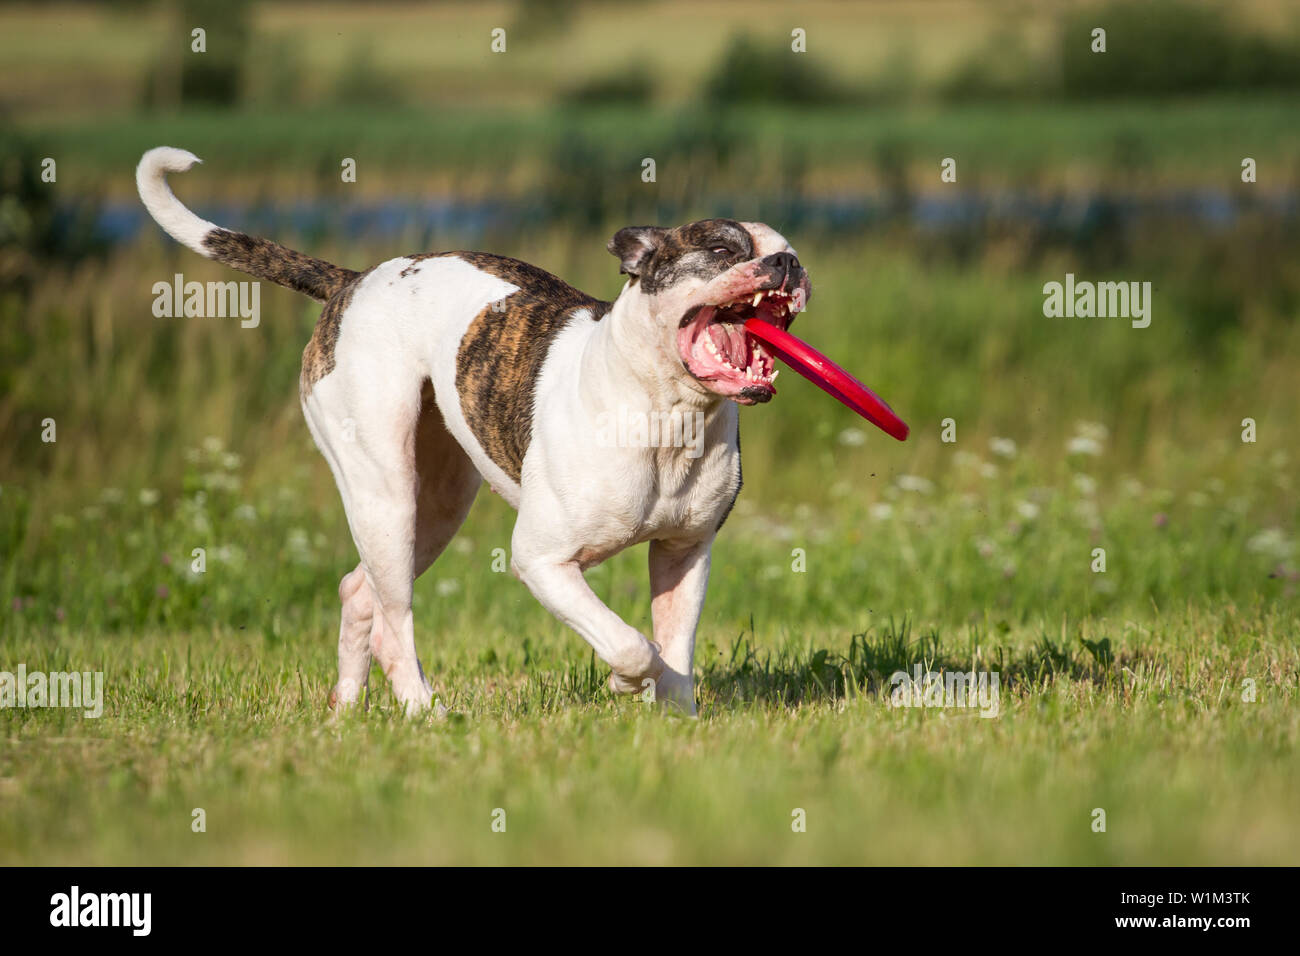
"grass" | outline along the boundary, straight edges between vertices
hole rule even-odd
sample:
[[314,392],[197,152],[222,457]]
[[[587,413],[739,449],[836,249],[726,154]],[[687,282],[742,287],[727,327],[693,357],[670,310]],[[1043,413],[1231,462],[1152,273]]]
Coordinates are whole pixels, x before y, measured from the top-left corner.
[[[63,637],[59,654],[106,668],[110,688],[108,714],[96,722],[49,710],[8,716],[0,762],[0,844],[6,864],[211,863],[766,863],[983,864],[1293,863],[1298,849],[1290,799],[1297,785],[1296,656],[1266,636],[1295,623],[1229,610],[1207,615],[1160,617],[1122,641],[1121,663],[1104,669],[1026,628],[999,637],[1024,649],[1018,683],[1003,692],[1001,716],[985,720],[973,712],[890,709],[872,693],[835,693],[838,657],[794,649],[755,660],[749,634],[737,643],[705,639],[701,721],[666,720],[638,702],[608,699],[578,653],[558,651],[564,662],[527,664],[511,636],[443,630],[437,637],[440,687],[453,687],[454,717],[435,724],[403,720],[378,687],[371,713],[328,723],[322,705],[332,658],[324,635],[278,644],[248,633],[146,634],[127,642]],[[882,664],[908,661],[917,648],[892,646],[885,634]],[[1240,701],[1245,675],[1259,681],[1258,701]],[[195,807],[206,812],[206,833],[190,831]],[[1108,814],[1105,834],[1090,829],[1096,807]],[[791,832],[796,808],[806,811],[807,832]],[[10,650],[41,659],[40,646],[21,642]],[[505,833],[491,829],[497,808],[505,810]],[[711,596],[715,607],[736,593],[725,587]]]
[[[26,360],[6,370],[4,483],[0,487],[0,659],[8,669],[104,671],[105,715],[94,721],[63,710],[0,710],[0,860],[11,863],[835,862],[840,863],[1290,863],[1300,850],[1292,815],[1300,664],[1292,459],[1297,438],[1283,382],[1296,352],[1273,295],[1257,297],[1253,322],[1189,340],[1203,305],[1171,296],[1148,329],[1043,319],[1039,267],[996,268],[873,242],[812,244],[803,253],[817,288],[802,333],[867,376],[916,429],[905,446],[868,431],[810,387],[785,379],[776,403],[744,414],[747,488],[718,543],[698,651],[701,720],[664,719],[636,700],[610,698],[588,650],[492,563],[509,541],[510,509],[486,492],[452,548],[417,586],[417,643],[451,719],[409,722],[398,716],[382,676],[371,679],[371,711],[330,723],[323,703],[334,676],[335,582],[354,560],[338,500],[294,408],[294,367],[311,309],[268,291],[260,331],[151,317],[148,287],[174,268],[151,241],[48,278],[23,304],[8,299],[12,353]],[[1001,676],[1000,713],[889,708],[889,675],[918,665],[935,671],[992,670]],[[613,281],[599,241],[530,237],[513,250],[606,293]],[[595,590],[635,627],[649,628],[643,548],[590,572]],[[1244,408],[1261,423],[1256,445],[1238,438]],[[59,421],[57,443],[38,443],[42,414]],[[957,417],[958,443],[940,442],[940,418]],[[207,833],[190,832],[193,809],[206,811]],[[1092,832],[1093,809],[1106,809],[1107,833]],[[807,833],[791,832],[794,809],[807,811]],[[1095,547],[1106,549],[1106,572],[1092,571]],[[491,830],[495,809],[506,810],[506,833]],[[205,572],[192,571],[193,548],[205,549]]]
[[[132,114],[94,118],[41,117],[19,127],[37,150],[59,160],[61,190],[130,196],[129,171],[145,150],[159,144],[182,145],[204,158],[209,173],[186,185],[197,195],[246,197],[250,191],[286,197],[427,195],[490,196],[525,193],[551,181],[556,163],[575,162],[575,140],[586,170],[612,182],[639,181],[642,158],[651,156],[664,166],[657,194],[668,191],[683,157],[721,185],[741,174],[750,184],[850,196],[891,184],[900,167],[917,192],[938,191],[940,159],[955,157],[962,190],[990,188],[1081,190],[1212,185],[1227,192],[1238,184],[1243,156],[1258,160],[1265,194],[1291,182],[1300,156],[1300,137],[1287,122],[1295,107],[1291,97],[1263,95],[1099,106],[1084,104],[986,104],[797,109],[744,107],[704,114],[663,109],[573,108],[481,110],[452,107],[257,109],[234,113],[193,110],[180,114]],[[358,160],[357,183],[341,184],[338,165],[344,156]]]
[[[279,196],[532,195],[556,177],[556,165],[579,165],[581,176],[640,183],[641,160],[649,155],[665,166],[660,181],[714,179],[782,193],[860,195],[910,177],[912,190],[958,192],[939,183],[939,160],[957,158],[960,187],[1074,191],[1195,186],[1235,187],[1244,156],[1258,160],[1260,192],[1293,185],[1300,154],[1293,95],[1277,91],[1083,103],[1058,98],[1066,11],[1015,2],[849,3],[809,0],[794,14],[776,0],[756,0],[739,20],[730,3],[669,0],[648,5],[595,3],[523,10],[511,3],[372,4],[362,12],[320,2],[250,4],[250,39],[231,54],[214,31],[212,58],[242,64],[236,109],[145,109],[144,92],[189,54],[189,31],[176,6],[139,11],[133,5],[6,5],[0,12],[0,58],[12,67],[0,80],[0,112],[59,165],[60,190],[130,196],[132,167],[144,149],[166,142],[192,149],[221,171],[220,182],[194,188]],[[857,98],[837,108],[823,104],[704,105],[699,96],[736,35],[750,35],[764,54],[756,73],[789,56]],[[574,88],[623,80],[643,76],[653,92],[646,102],[594,108],[560,108]],[[1249,33],[1284,38],[1298,27],[1289,4],[1274,0],[1234,4],[1230,21]],[[1015,91],[980,102],[984,74],[1012,70]],[[511,31],[507,54],[491,54],[487,38],[496,26]],[[358,160],[358,180],[343,189],[338,170],[343,156]],[[790,31],[795,20],[808,36],[807,54],[790,53]]]

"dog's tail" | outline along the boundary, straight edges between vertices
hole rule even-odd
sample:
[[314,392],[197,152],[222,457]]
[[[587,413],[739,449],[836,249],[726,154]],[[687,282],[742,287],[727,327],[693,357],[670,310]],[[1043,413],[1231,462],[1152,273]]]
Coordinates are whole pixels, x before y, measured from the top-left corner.
[[185,172],[201,160],[190,152],[172,147],[157,147],[144,154],[136,170],[137,188],[144,204],[152,216],[169,235],[192,250],[238,270],[298,291],[320,302],[326,302],[338,291],[359,276],[357,272],[291,250],[272,241],[224,229],[202,219],[187,208],[175,197],[166,181],[168,172]]

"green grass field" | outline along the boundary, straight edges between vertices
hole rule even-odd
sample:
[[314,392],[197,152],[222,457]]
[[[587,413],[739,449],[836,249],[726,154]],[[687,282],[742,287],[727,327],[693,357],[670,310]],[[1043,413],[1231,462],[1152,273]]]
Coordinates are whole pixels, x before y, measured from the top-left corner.
[[[106,712],[97,721],[55,709],[0,712],[0,847],[5,862],[504,862],[1287,863],[1296,860],[1297,622],[1292,368],[1296,329],[1255,314],[1268,333],[1219,330],[1206,345],[1188,339],[1198,308],[1170,299],[1151,325],[1043,319],[1037,270],[920,262],[916,252],[879,242],[810,244],[801,251],[817,289],[801,333],[866,376],[915,427],[904,446],[868,428],[805,383],[787,379],[776,402],[743,414],[747,489],[720,540],[699,643],[700,721],[662,718],[640,701],[610,698],[588,649],[493,564],[493,548],[508,548],[511,511],[486,491],[461,536],[416,588],[418,647],[451,719],[410,722],[397,716],[381,674],[371,678],[372,710],[331,724],[324,705],[334,672],[337,579],[354,561],[340,505],[296,411],[295,365],[312,309],[287,293],[267,293],[261,329],[152,318],[144,275],[217,271],[151,240],[57,278],[9,317],[13,344],[45,342],[7,369],[1,660],[36,670],[103,670]],[[1002,675],[1000,715],[888,707],[889,674],[921,664],[925,670],[991,670]],[[617,280],[600,242],[533,239],[512,250],[610,294]],[[589,573],[595,590],[637,627],[649,627],[643,548]],[[1259,442],[1242,443],[1240,418],[1259,421]],[[56,419],[58,442],[40,443],[41,418]],[[940,441],[942,418],[957,420],[957,443]],[[207,811],[207,833],[190,832],[192,809]],[[1107,810],[1107,833],[1091,831],[1093,809]],[[807,811],[807,833],[791,832],[794,808]],[[192,549],[205,548],[206,572],[191,572]],[[506,810],[507,833],[492,831],[494,809]],[[1106,549],[1106,572],[1091,570],[1096,547]]]
[[[1300,565],[1296,457],[1300,450],[1300,237],[1268,200],[1293,196],[1300,157],[1293,96],[1275,92],[1103,101],[945,99],[935,91],[1013,15],[1034,55],[1050,49],[1051,10],[965,2],[801,5],[815,49],[838,81],[871,86],[911,59],[914,84],[892,99],[834,106],[691,110],[690,98],[733,32],[735,4],[590,4],[533,47],[513,4],[384,6],[362,15],[335,4],[256,5],[252,62],[296,64],[303,84],[292,103],[270,95],[276,77],[255,74],[236,108],[142,109],[139,95],[168,27],[127,7],[8,6],[0,15],[2,173],[54,156],[59,179],[0,198],[0,703],[5,672],[102,671],[103,716],[56,708],[0,707],[0,864],[734,863],[1294,865],[1300,858]],[[416,587],[416,646],[448,717],[406,720],[376,670],[368,709],[332,720],[325,703],[336,676],[337,582],[357,561],[337,493],[298,410],[297,369],[319,307],[263,282],[260,323],[153,317],[154,282],[241,278],[148,231],[104,248],[74,246],[46,227],[61,204],[129,199],[139,153],[163,142],[192,149],[207,162],[174,183],[185,201],[254,204],[444,197],[612,196],[599,227],[572,215],[475,239],[430,228],[382,239],[287,231],[273,238],[356,269],[405,253],[486,243],[608,298],[623,284],[604,244],[627,209],[761,207],[774,199],[914,195],[1165,196],[1184,190],[1238,204],[1224,221],[1141,218],[1058,231],[1009,219],[947,231],[919,228],[906,214],[859,229],[786,231],[811,275],[815,295],[793,330],[865,380],[913,426],[899,445],[787,370],[772,404],[742,411],[745,489],[717,544],[696,656],[698,721],[606,692],[604,668],[501,567],[514,513],[485,490],[459,537]],[[1044,317],[1043,285],[1070,272],[1089,280],[1151,281],[1152,323]],[[998,674],[998,709],[891,707],[891,674],[911,670]],[[588,572],[593,589],[631,625],[651,627],[644,547]],[[561,105],[563,91],[639,57],[659,80],[646,107]],[[402,88],[394,102],[331,103],[350,55],[370,45],[374,82]],[[1280,36],[1295,25],[1289,3],[1253,0],[1240,18]],[[517,58],[492,60],[475,44],[498,19],[515,29]],[[779,3],[750,4],[756,36],[787,42]],[[960,156],[957,184],[939,184],[938,158]],[[659,183],[640,184],[639,160],[658,156]],[[358,158],[358,183],[340,182],[338,157]],[[1259,183],[1240,183],[1241,157],[1259,160]]]
[[[471,608],[420,613],[441,689],[449,690],[455,716],[438,725],[395,717],[380,693],[370,714],[331,725],[322,711],[331,659],[325,633],[295,633],[277,641],[231,629],[143,634],[124,641],[62,636],[58,656],[105,667],[110,685],[109,714],[95,722],[45,713],[7,721],[0,834],[6,864],[518,863],[1291,864],[1295,861],[1296,654],[1270,639],[1295,619],[1239,612],[1150,614],[1142,625],[1083,623],[1117,638],[1121,663],[1103,672],[1072,651],[1040,653],[1041,631],[1021,625],[989,642],[1022,648],[1023,684],[1004,694],[1001,716],[888,709],[870,694],[832,692],[849,671],[835,654],[811,658],[802,649],[756,661],[735,649],[731,619],[750,587],[725,579],[713,592],[703,652],[703,709],[699,722],[665,719],[637,702],[608,700],[569,640],[523,607],[508,631],[471,626]],[[837,628],[774,622],[758,626],[760,647],[772,648],[782,631],[793,644],[846,649]],[[943,660],[970,660],[966,634],[953,630]],[[52,655],[28,639],[5,647],[46,662]],[[1241,703],[1239,684],[1255,674],[1261,691],[1256,703]],[[190,832],[193,808],[206,810],[206,833]],[[1108,814],[1105,834],[1090,830],[1096,807]],[[794,809],[806,811],[807,832],[791,832]],[[506,810],[506,832],[491,829],[496,809]]]

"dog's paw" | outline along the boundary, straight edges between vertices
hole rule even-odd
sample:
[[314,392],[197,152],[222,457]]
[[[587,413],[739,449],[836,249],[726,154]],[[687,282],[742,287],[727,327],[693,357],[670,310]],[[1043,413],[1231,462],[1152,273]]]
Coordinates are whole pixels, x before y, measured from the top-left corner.
[[649,650],[648,661],[643,659],[633,664],[612,668],[608,683],[611,691],[618,694],[634,694],[643,692],[659,680],[666,667],[660,655],[660,649],[655,643],[646,641]]
[[611,692],[618,694],[634,694],[642,692],[654,683],[654,679],[647,677],[627,677],[611,671],[608,680],[608,686]]
[[431,688],[426,685],[407,694],[404,699],[399,694],[399,701],[407,717],[420,717],[432,713],[436,716],[437,707],[445,710],[440,703],[435,704],[435,699]]
[[328,696],[328,707],[333,714],[337,715],[351,708],[360,701],[364,709],[368,709],[368,694],[366,688],[350,678],[345,678],[333,687]]
[[691,675],[679,673],[666,667],[654,687],[655,695],[653,700],[662,711],[689,717],[697,717],[697,712],[694,694],[694,683]]

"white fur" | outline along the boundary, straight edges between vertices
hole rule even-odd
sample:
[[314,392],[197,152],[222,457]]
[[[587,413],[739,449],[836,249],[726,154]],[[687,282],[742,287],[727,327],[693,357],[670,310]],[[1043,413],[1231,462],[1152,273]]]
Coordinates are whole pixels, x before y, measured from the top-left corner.
[[[517,287],[454,256],[419,260],[403,257],[380,264],[358,285],[342,325],[336,349],[336,370],[315,388],[333,379],[348,380],[350,396],[363,404],[374,404],[375,396],[369,393],[375,380],[396,380],[409,391],[411,381],[430,379],[447,428],[470,457],[482,477],[514,507],[518,507],[519,485],[486,455],[464,419],[455,385],[457,350],[470,323],[485,307],[517,291]],[[404,279],[399,274],[407,268],[419,270]]]
[[211,230],[219,228],[194,214],[177,199],[166,182],[166,173],[187,171],[202,160],[186,150],[170,147],[157,147],[144,154],[136,170],[137,187],[144,204],[152,216],[167,233],[182,244],[206,257],[211,257],[211,252],[203,246],[202,240]]
[[748,230],[755,243],[755,258],[761,258],[771,254],[784,251],[795,252],[783,236],[775,230],[763,223],[753,222],[742,222],[741,225]]

